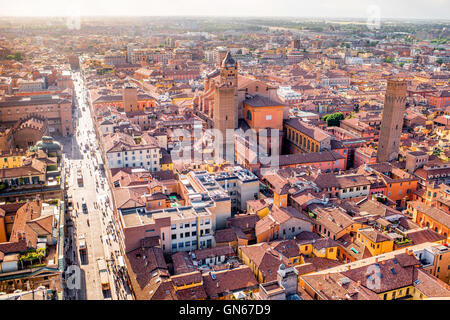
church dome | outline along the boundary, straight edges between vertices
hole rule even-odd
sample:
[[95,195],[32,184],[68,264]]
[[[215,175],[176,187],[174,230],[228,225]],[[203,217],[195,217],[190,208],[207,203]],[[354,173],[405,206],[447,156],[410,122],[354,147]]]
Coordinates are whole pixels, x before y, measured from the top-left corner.
[[61,146],[59,142],[55,141],[54,141],[52,137],[44,136],[43,136],[41,141],[38,141],[36,145],[37,149],[43,150],[47,152],[50,152],[61,151]]

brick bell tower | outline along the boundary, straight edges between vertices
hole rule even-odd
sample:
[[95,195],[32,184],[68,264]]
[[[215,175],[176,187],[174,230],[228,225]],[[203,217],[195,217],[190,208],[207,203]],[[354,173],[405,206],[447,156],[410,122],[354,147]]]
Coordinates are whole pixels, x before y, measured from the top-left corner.
[[220,66],[220,79],[218,84],[215,89],[214,96],[214,111],[213,116],[214,128],[219,129],[225,136],[225,131],[228,129],[233,129],[237,128],[238,124],[237,99],[237,63],[232,56],[230,52],[227,52],[227,54],[222,62]]
[[377,162],[388,162],[397,159],[403,124],[403,120],[405,109],[407,85],[406,81],[397,79],[389,79],[387,83],[386,93],[379,138],[377,156]]
[[222,156],[216,155],[217,157],[231,161],[234,156],[234,131],[238,126],[238,108],[237,85],[237,75],[238,71],[237,67],[237,63],[232,56],[228,51],[220,66],[219,71],[219,83],[216,85],[214,93],[213,122],[214,128],[221,131],[223,138],[222,143],[218,140],[215,142],[222,145]]

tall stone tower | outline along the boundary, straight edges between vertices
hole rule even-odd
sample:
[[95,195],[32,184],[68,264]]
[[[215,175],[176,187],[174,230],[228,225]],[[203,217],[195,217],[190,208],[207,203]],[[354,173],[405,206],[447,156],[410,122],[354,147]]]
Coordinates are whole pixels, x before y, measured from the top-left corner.
[[397,158],[399,149],[400,137],[402,130],[404,113],[405,109],[407,84],[405,80],[389,79],[387,84],[384,107],[382,118],[379,141],[378,143],[377,162],[386,162],[394,160]]
[[139,109],[137,88],[136,88],[129,86],[125,86],[123,90],[123,103],[124,111],[127,112],[138,111]]
[[218,85],[215,87],[213,117],[214,128],[219,129],[225,137],[226,129],[233,129],[237,128],[238,124],[237,95],[237,62],[232,57],[229,51],[221,63],[220,70],[220,77]]

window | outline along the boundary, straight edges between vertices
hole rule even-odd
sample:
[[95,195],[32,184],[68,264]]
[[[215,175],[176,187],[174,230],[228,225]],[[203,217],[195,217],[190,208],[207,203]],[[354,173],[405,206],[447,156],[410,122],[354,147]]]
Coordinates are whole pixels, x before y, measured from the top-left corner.
[[176,234],[172,234],[171,239],[173,240],[177,239],[177,238]]
[[249,109],[247,112],[247,118],[248,120],[252,120],[251,112]]
[[266,120],[272,120],[272,115],[266,115]]
[[190,232],[185,232],[185,236],[184,234],[185,237],[190,237]]
[[185,223],[184,227],[187,228],[191,227],[190,226],[190,224],[189,223]]
[[176,224],[172,224],[171,226],[171,230],[175,230],[176,228]]

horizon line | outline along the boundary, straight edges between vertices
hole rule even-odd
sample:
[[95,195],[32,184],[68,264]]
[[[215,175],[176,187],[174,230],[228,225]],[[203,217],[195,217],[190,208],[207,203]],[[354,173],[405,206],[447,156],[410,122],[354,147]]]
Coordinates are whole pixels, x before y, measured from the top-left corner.
[[[350,16],[346,17],[340,16],[295,16],[281,15],[277,16],[257,15],[217,15],[191,15],[187,14],[183,15],[179,14],[147,15],[121,15],[117,14],[103,15],[99,15],[95,14],[91,15],[86,15],[82,14],[78,17],[85,18],[149,18],[160,17],[169,18],[174,17],[181,18],[179,17],[192,18],[256,18],[273,19],[280,18],[303,19],[318,19],[322,20],[331,19],[348,19],[367,20],[367,17],[361,16]],[[73,17],[73,15],[0,15],[0,19],[5,18],[62,18]],[[450,18],[411,17],[381,17],[380,20],[416,20],[439,21],[450,21]]]

